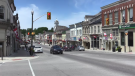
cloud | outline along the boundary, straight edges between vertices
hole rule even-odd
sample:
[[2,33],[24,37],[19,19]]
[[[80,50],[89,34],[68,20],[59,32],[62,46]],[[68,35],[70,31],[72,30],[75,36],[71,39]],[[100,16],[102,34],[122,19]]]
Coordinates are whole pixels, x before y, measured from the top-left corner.
[[[48,27],[50,29],[55,26],[54,23],[54,22],[56,19],[56,17],[59,21],[59,25],[67,26],[67,27],[71,24],[72,24],[83,21],[84,20],[84,16],[87,15],[91,14],[90,13],[84,12],[79,12],[71,13],[71,15],[67,16],[66,17],[68,18],[63,17],[65,18],[63,19],[58,18],[59,16],[52,12],[52,18],[51,20],[47,20],[47,16],[46,15],[42,17],[36,21],[34,22],[33,26],[34,28],[43,27]],[[17,9],[17,10],[14,14],[18,13],[19,17],[19,18],[21,29],[24,29],[31,28],[32,22],[32,17],[31,12],[33,8],[34,12],[34,20],[38,18],[44,14],[46,14],[46,13],[48,9],[45,8],[44,9],[39,9],[39,7],[34,4],[32,4],[26,7],[22,7]],[[43,10],[45,9],[46,9],[47,10]]]
[[84,12],[78,12],[76,13],[72,13],[70,17],[68,19],[60,20],[59,21],[60,25],[70,26],[68,25],[73,24],[84,21],[85,14],[86,15],[90,15],[90,13]]
[[78,8],[82,7],[83,4],[83,6],[89,4],[94,0],[74,0],[75,4],[75,7]]
[[[102,5],[106,0],[73,0],[74,2],[74,6],[78,9],[87,9],[85,8],[90,9],[91,5],[92,6]],[[99,6],[99,8],[100,8],[100,7]]]

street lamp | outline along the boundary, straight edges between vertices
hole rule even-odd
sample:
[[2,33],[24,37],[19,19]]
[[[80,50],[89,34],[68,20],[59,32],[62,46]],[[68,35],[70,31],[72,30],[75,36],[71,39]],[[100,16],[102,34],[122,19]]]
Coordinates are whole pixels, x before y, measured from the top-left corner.
[[125,35],[126,37],[125,33],[126,29],[125,31],[125,22],[124,18],[125,20],[124,16],[125,16],[123,13],[123,19],[124,31],[124,50],[126,53],[126,41],[125,37],[126,39]]
[[[32,36],[33,28],[33,17],[34,11],[33,10],[31,11],[32,17],[32,24],[31,35],[31,49],[33,45],[33,34]],[[32,54],[32,49],[31,51],[31,56]]]

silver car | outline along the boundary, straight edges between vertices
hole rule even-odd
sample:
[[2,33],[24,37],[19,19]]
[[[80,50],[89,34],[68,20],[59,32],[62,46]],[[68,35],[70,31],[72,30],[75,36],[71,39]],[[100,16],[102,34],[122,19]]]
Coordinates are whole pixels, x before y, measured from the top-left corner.
[[43,54],[43,50],[42,47],[34,47],[34,51],[37,52],[42,52]]
[[82,46],[77,46],[75,49],[75,51],[85,51],[85,48]]

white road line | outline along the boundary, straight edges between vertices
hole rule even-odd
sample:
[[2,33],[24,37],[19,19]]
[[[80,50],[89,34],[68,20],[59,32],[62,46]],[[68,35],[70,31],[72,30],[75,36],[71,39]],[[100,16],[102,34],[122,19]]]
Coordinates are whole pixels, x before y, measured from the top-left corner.
[[28,60],[29,65],[32,73],[32,76],[35,76],[35,74],[32,68],[30,61]]

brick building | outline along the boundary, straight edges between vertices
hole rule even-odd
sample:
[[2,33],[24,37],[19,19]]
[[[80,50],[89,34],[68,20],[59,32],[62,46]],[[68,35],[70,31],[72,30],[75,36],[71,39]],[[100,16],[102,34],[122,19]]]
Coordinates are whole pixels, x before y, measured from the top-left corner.
[[[102,26],[103,32],[107,34],[106,38],[105,36],[103,42],[103,43],[105,50],[112,50],[112,46],[120,46],[122,47],[122,51],[124,51],[124,44],[126,41],[126,49],[127,51],[135,49],[135,45],[134,47],[135,40],[133,40],[133,37],[135,37],[135,29],[134,31],[135,25],[135,15],[132,14],[135,13],[135,8],[134,3],[135,5],[135,0],[119,0],[119,1],[109,4],[105,6],[101,7],[102,11]],[[125,36],[124,38],[124,26],[126,30],[127,28],[128,30],[128,36]],[[109,25],[106,25],[106,18],[109,18]],[[113,37],[111,40],[110,35],[111,33],[113,36]],[[122,23],[124,22],[125,24]],[[120,27],[119,29],[117,28]],[[130,45],[130,49],[129,47]]]

